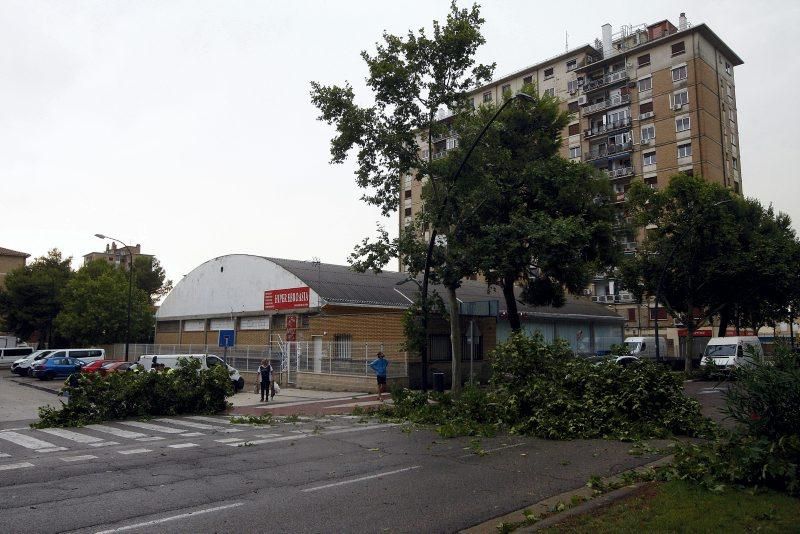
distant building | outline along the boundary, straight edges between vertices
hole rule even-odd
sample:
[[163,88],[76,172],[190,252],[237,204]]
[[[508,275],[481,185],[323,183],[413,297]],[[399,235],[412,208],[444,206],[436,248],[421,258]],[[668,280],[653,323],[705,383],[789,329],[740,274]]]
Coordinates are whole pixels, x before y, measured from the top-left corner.
[[0,288],[5,288],[5,276],[13,270],[24,267],[26,264],[26,260],[30,255],[26,253],[0,247]]
[[[152,255],[141,253],[141,244],[129,247],[117,247],[116,243],[107,244],[104,252],[91,252],[83,256],[84,260],[84,265],[96,260],[106,261],[118,268],[129,269],[132,261],[139,257],[143,257],[152,258]],[[131,254],[133,257],[131,260]]]

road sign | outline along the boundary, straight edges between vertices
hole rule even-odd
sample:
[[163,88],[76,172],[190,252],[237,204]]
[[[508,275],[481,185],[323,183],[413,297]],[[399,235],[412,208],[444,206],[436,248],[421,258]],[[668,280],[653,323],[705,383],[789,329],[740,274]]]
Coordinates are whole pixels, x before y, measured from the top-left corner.
[[235,344],[235,330],[219,330],[219,339],[218,346],[227,348],[228,347],[233,347]]

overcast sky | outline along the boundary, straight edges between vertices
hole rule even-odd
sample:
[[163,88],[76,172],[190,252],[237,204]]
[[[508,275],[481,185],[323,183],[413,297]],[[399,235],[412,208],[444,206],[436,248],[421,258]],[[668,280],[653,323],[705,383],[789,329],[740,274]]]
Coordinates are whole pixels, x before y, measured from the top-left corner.
[[[384,30],[400,34],[445,18],[449,2],[425,0],[395,2],[361,1],[70,1],[0,0],[0,246],[40,256],[56,246],[81,266],[82,255],[105,247],[93,234],[103,232],[156,255],[175,282],[204,261],[228,253],[243,253],[344,264],[355,243],[373,232],[380,213],[360,202],[352,165],[328,165],[331,129],[319,121],[309,98],[309,80],[341,84],[349,80],[363,99],[366,70],[358,52],[372,49]],[[716,2],[632,1],[573,2],[569,11],[559,10],[559,2],[484,1],[486,45],[479,50],[480,61],[497,63],[497,77],[563,52],[568,31],[570,49],[594,41],[606,21],[617,31],[621,25],[651,23],[667,18],[675,24],[682,9],[692,24],[706,23],[746,62],[735,70],[744,193],[789,214],[800,229],[800,166],[795,159],[800,121],[797,98],[800,64],[791,52],[800,19],[800,2]],[[397,216],[383,221],[396,235]]]

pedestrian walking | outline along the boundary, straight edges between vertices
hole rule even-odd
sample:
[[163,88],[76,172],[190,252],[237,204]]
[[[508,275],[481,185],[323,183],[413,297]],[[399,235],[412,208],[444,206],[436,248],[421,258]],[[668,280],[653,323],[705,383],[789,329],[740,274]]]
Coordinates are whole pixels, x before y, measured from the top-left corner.
[[389,362],[382,351],[379,351],[376,355],[376,359],[368,365],[375,371],[378,388],[378,398],[381,402],[383,399],[383,395],[386,391],[387,377],[387,369]]
[[[260,384],[260,402],[268,402],[272,388],[270,387],[273,380],[273,369],[268,359],[263,359],[258,369]],[[274,397],[274,392],[272,396]]]

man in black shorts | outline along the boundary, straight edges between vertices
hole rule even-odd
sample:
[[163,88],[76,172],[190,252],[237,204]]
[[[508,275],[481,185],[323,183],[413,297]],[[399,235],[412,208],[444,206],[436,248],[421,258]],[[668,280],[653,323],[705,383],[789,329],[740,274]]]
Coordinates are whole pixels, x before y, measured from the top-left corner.
[[376,359],[368,365],[375,371],[378,385],[378,398],[381,402],[383,399],[383,394],[386,390],[387,378],[387,368],[389,363],[382,351],[378,351]]

